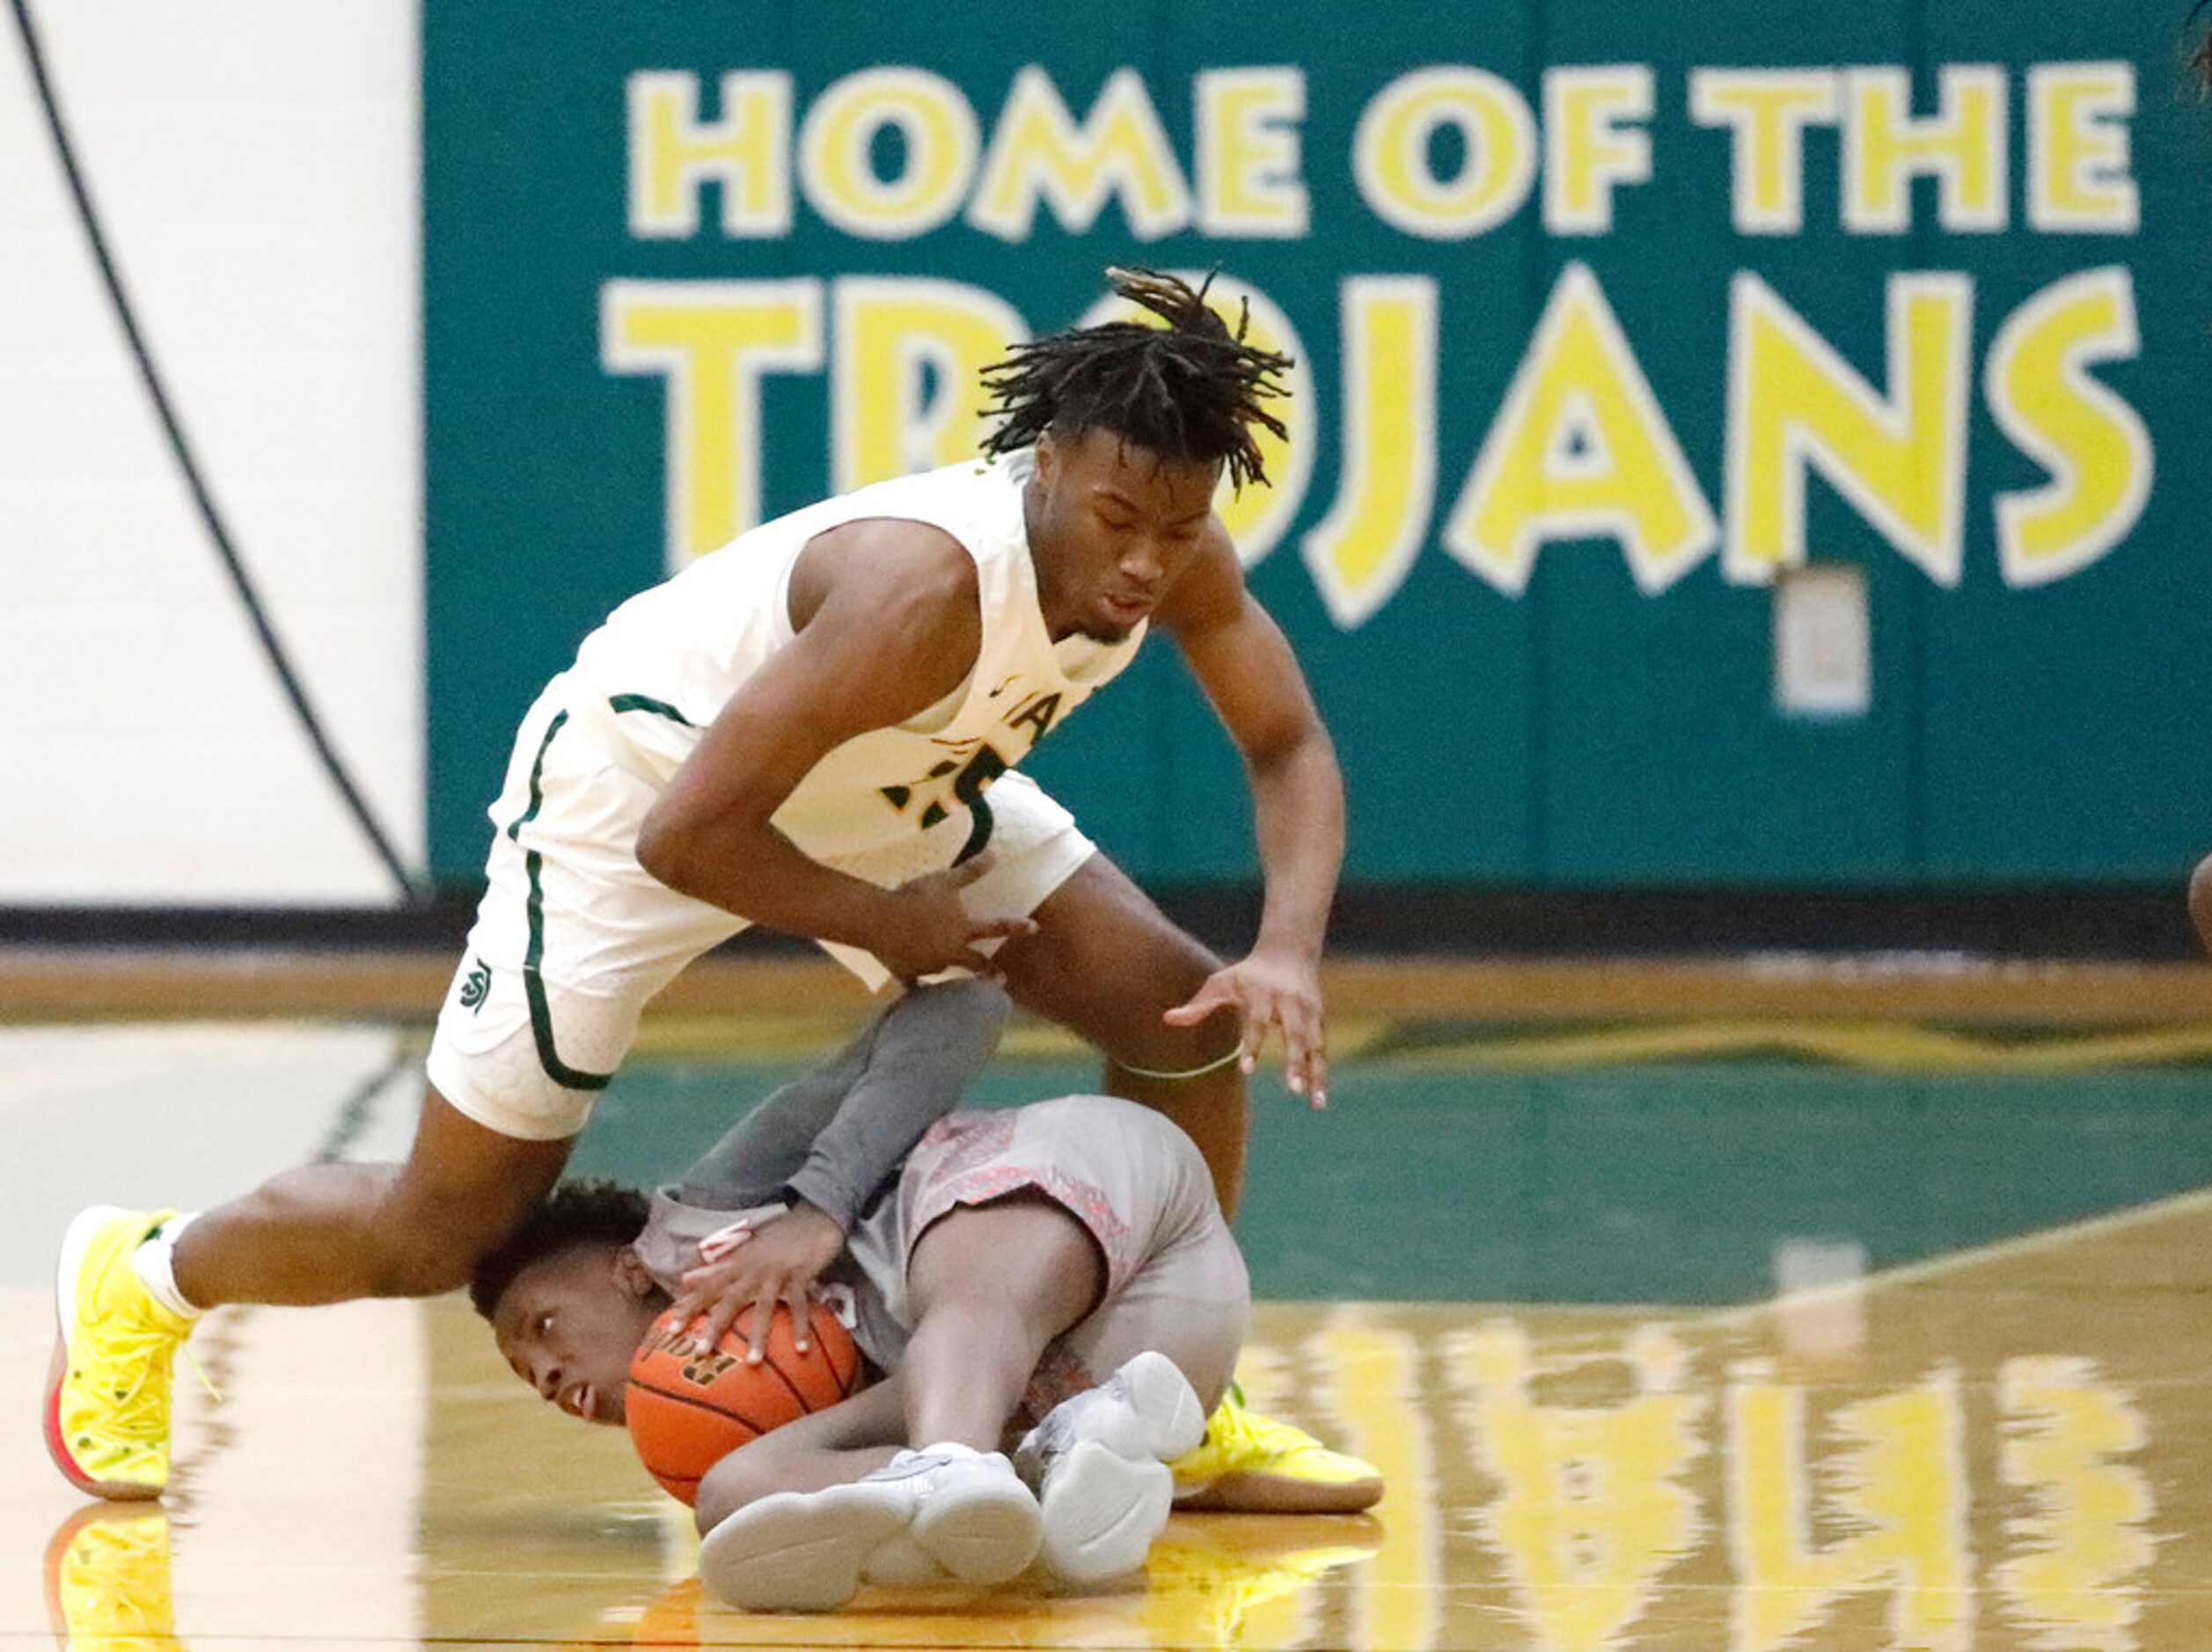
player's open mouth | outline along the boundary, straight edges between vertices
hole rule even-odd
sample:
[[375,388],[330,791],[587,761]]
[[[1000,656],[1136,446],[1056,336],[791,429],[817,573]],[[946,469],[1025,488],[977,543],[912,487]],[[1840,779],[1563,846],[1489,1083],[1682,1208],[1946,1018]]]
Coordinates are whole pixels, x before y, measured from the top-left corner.
[[1124,598],[1107,595],[1102,598],[1102,606],[1114,624],[1132,625],[1146,618],[1152,604],[1146,600]]
[[557,1400],[560,1408],[582,1420],[591,1421],[596,1417],[597,1390],[593,1385],[580,1384],[563,1388]]

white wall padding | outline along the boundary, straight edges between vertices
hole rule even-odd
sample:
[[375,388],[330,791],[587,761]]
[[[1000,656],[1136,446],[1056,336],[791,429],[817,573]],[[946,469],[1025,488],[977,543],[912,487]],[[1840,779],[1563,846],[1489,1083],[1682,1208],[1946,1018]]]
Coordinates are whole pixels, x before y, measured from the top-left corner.
[[[33,0],[51,72],[143,332],[240,550],[341,755],[409,864],[422,857],[421,584],[416,9],[391,0]],[[11,24],[0,44],[0,903],[384,903],[393,884],[324,776],[260,652],[190,501],[98,279]]]

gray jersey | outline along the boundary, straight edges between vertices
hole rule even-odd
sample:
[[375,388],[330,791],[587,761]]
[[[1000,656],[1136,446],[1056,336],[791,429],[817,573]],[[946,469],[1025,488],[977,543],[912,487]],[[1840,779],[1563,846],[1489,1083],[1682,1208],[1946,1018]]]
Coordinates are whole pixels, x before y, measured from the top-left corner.
[[848,1308],[856,1341],[879,1365],[893,1362],[906,1338],[881,1289],[882,1260],[897,1250],[893,1191],[901,1163],[931,1125],[951,1111],[993,1051],[1011,1007],[1002,990],[986,981],[967,980],[916,988],[890,1006],[832,1060],[773,1093],[690,1166],[681,1180],[654,1192],[648,1224],[635,1244],[640,1259],[663,1288],[676,1293],[683,1273],[698,1265],[700,1241],[745,1216],[757,1222],[784,1212],[795,1196],[838,1219],[847,1233],[847,1248],[823,1276],[832,1301]]

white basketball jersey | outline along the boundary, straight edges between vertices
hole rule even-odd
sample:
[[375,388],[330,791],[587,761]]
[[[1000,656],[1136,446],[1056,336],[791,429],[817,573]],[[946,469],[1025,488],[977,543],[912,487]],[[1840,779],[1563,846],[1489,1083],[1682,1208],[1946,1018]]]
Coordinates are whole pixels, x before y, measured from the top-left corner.
[[926,522],[955,537],[976,561],[982,634],[976,667],[962,686],[911,721],[858,736],[824,755],[777,812],[773,822],[811,857],[851,856],[922,835],[966,837],[961,855],[989,834],[989,808],[976,808],[992,781],[1025,758],[1039,739],[1133,658],[1146,627],[1111,645],[1079,636],[1054,642],[1041,611],[1022,501],[1035,461],[1028,450],[1000,459],[971,461],[865,487],[765,523],[619,606],[582,645],[573,673],[584,715],[619,760],[656,784],[665,784],[730,698],[792,638],[788,581],[800,551],[824,530],[857,520],[887,518]]

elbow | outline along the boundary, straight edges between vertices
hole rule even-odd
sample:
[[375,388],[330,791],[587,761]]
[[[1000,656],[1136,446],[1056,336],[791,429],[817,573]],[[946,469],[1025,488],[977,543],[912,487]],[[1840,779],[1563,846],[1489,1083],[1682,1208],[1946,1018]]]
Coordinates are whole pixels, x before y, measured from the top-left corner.
[[1248,763],[1255,779],[1300,775],[1341,788],[1341,778],[1331,738],[1317,717],[1305,720],[1256,747],[1248,754]]
[[688,873],[692,857],[689,852],[690,836],[679,822],[670,819],[664,810],[657,807],[648,812],[639,830],[634,847],[634,855],[641,867],[659,882],[680,893],[690,894]]

